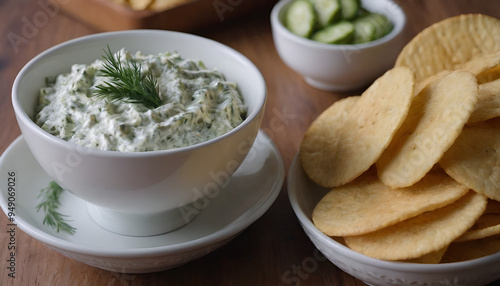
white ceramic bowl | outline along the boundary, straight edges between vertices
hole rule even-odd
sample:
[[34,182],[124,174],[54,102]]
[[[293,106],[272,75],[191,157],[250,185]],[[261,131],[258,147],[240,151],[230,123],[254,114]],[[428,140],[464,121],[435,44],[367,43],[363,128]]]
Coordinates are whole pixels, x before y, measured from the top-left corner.
[[[20,72],[15,80],[12,91],[12,102],[20,129],[31,151],[44,170],[61,186],[89,203],[89,210],[92,216],[100,225],[114,232],[133,235],[151,235],[173,230],[189,222],[193,217],[187,208],[212,189],[222,187],[246,156],[259,130],[266,102],[266,86],[262,75],[252,62],[236,51],[215,41],[184,33],[155,30],[131,30],[96,34],[68,41],[51,48],[32,59]],[[166,51],[177,51],[185,58],[202,60],[207,67],[219,69],[228,79],[237,83],[248,109],[247,118],[235,129],[213,140],[187,147],[161,151],[126,153],[93,149],[70,143],[47,133],[32,121],[39,89],[44,86],[45,77],[69,72],[73,63],[90,63],[99,58],[108,45],[114,51],[123,47],[133,53],[139,50],[146,54],[155,54]]]
[[[22,136],[15,140],[0,157],[0,182],[12,182],[8,185],[0,183],[0,205],[5,214],[14,219],[15,226],[33,238],[61,254],[89,265],[114,272],[139,273],[155,272],[173,268],[201,257],[222,246],[242,232],[264,214],[271,206],[280,193],[285,175],[285,169],[279,151],[269,137],[260,131],[247,157],[232,177],[228,185],[218,192],[208,197],[194,210],[200,213],[191,223],[177,230],[159,235],[138,237],[121,235],[105,230],[94,223],[86,208],[87,203],[68,192],[62,192],[61,205],[58,210],[76,230],[74,234],[70,235],[64,232],[59,232],[43,222],[44,214],[36,208],[40,201],[38,197],[40,191],[51,179],[35,160]],[[15,217],[9,209],[11,200],[15,198]],[[9,187],[19,191],[13,193]]]
[[293,209],[304,231],[313,243],[325,256],[329,260],[342,270],[370,285],[382,286],[391,285],[398,285],[402,286],[411,285],[439,286],[462,285],[481,286],[500,279],[500,253],[493,254],[482,258],[456,263],[428,264],[404,263],[385,261],[369,257],[354,251],[330,238],[314,226],[312,219],[312,212],[315,206],[319,201],[329,190],[321,187],[313,183],[302,170],[297,156],[291,166],[288,176],[288,194]]
[[383,13],[393,22],[394,28],[389,34],[377,40],[367,43],[352,45],[335,45],[318,42],[295,35],[284,26],[284,18],[286,10],[293,0],[282,0],[276,4],[271,13],[271,23],[275,47],[282,60],[293,70],[302,75],[306,82],[316,88],[331,91],[346,91],[358,89],[366,86],[393,66],[398,54],[404,45],[404,35],[403,31],[406,23],[406,16],[401,8],[391,0],[362,0],[362,5],[371,11]]

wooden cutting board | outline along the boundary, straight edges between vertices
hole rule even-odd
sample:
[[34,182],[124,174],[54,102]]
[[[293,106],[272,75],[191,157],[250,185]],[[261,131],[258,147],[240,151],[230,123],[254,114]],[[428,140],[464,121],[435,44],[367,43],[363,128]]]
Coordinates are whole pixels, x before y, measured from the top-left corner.
[[144,10],[140,11],[134,10],[128,6],[116,3],[112,0],[49,0],[55,5],[63,11],[75,18],[80,20],[102,31],[108,31],[134,29],[163,29],[181,31],[190,31],[204,27],[216,25],[240,17],[253,11],[266,9],[272,6],[277,0],[195,0],[169,8],[161,10]]

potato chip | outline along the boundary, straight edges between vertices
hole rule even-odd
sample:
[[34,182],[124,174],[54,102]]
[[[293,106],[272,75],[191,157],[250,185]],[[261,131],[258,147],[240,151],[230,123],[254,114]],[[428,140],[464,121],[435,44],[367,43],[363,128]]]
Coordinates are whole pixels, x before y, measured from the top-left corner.
[[323,186],[332,185],[329,179],[332,173],[338,172],[337,166],[331,157],[334,157],[337,152],[342,152],[344,147],[339,141],[343,133],[343,127],[348,120],[349,114],[352,110],[360,97],[358,96],[351,96],[335,102],[319,116],[310,126],[305,134],[300,147],[300,152],[301,164],[304,170],[310,178],[318,184]]
[[442,258],[447,250],[448,246],[445,247],[440,249],[424,255],[420,257],[412,259],[406,260],[401,261],[403,262],[415,263],[428,264],[436,264],[441,262]]
[[130,7],[135,10],[144,10],[148,8],[148,6],[155,0],[128,0],[129,2]]
[[407,117],[389,145],[376,164],[379,177],[383,183],[394,188],[410,186],[419,180],[439,161],[443,154],[453,143],[460,133],[463,127],[468,120],[478,101],[477,97],[478,89],[475,76],[467,71],[452,71],[427,85],[415,98],[411,106]]
[[[304,170],[313,181],[322,186],[332,188],[318,203],[312,213],[312,220],[318,229],[357,252],[380,259],[414,263],[445,263],[472,259],[500,252],[500,120],[500,20],[489,16],[470,14],[448,18],[425,29],[407,44],[398,57],[394,68],[378,80],[350,106],[324,112],[311,126],[304,137],[299,153]],[[390,88],[401,91],[413,90],[413,94],[400,99],[383,93]],[[408,67],[412,75],[410,88],[403,83],[410,78],[398,69]],[[398,107],[408,108],[405,112],[393,114]]]
[[500,66],[500,51],[495,51],[494,53],[488,54],[483,55],[472,59],[466,62],[460,66],[460,69],[468,70],[469,71],[478,77],[478,83],[483,83],[491,81],[493,79],[483,76],[488,72]]
[[494,200],[500,201],[500,117],[470,126],[466,126],[451,148],[445,153],[439,164],[452,178],[470,188]]
[[[500,65],[498,71],[498,76],[492,75],[489,73],[496,73],[496,69],[490,70],[476,77],[478,81],[478,101],[476,106],[467,123],[469,125],[500,116]],[[418,93],[426,86],[433,81],[435,81],[451,72],[449,70],[444,70],[417,83],[416,85],[415,92]],[[477,69],[468,70],[473,73],[481,71]],[[479,85],[479,77],[482,77],[483,83]],[[499,56],[499,62],[500,60],[500,54]]]
[[393,69],[388,71],[374,82],[359,98],[354,106],[343,116],[337,116],[337,111],[333,110],[315,120],[305,135],[301,144],[300,152],[301,162],[306,174],[315,182],[324,187],[335,187],[350,182],[367,170],[373,165],[390,142],[397,129],[400,127],[406,116],[414,95],[414,75],[410,69],[402,67]]
[[476,76],[478,80],[478,83],[481,84],[495,80],[500,79],[500,65],[496,67],[486,71]]
[[476,75],[479,84],[489,82],[499,78],[495,76],[497,70],[500,68],[500,51],[498,51],[493,53],[484,55],[473,59],[463,64],[460,68],[467,70],[471,72]]
[[467,193],[469,189],[453,180],[441,170],[427,174],[419,183],[409,187],[400,189],[393,189],[382,184],[375,174],[364,174],[349,184],[333,189],[322,198],[313,211],[312,219],[317,228],[329,236],[348,236],[364,234],[378,230],[422,213],[442,207],[455,201]]
[[486,207],[487,201],[486,196],[470,191],[466,195],[453,203],[446,206],[417,216],[374,232],[358,236],[352,236],[344,237],[346,244],[352,249],[365,255],[380,259],[389,260],[405,260],[420,257],[424,255],[444,248],[470,228],[484,211]]
[[478,103],[475,108],[469,119],[468,124],[472,124],[494,118],[500,116],[500,79],[492,81],[479,85],[478,98]]
[[461,236],[454,241],[459,242],[480,239],[493,236],[500,234],[500,214],[496,214],[492,213],[486,214],[481,215],[481,216],[471,228]]
[[440,72],[428,77],[416,83],[415,93],[418,94],[427,86],[431,83],[438,80],[444,76],[448,75],[451,71],[449,70],[442,70],[444,71],[440,71]]
[[[484,55],[473,59],[461,65],[457,68],[467,70],[476,75],[477,80],[478,84],[489,82],[500,78],[500,52]],[[416,87],[415,92],[418,93],[426,86],[431,82],[449,73],[451,70],[446,69],[438,72],[428,77],[421,79],[417,83]]]
[[488,238],[463,242],[451,243],[447,250],[443,256],[441,263],[448,263],[464,261],[468,260],[475,259],[496,253],[500,251],[500,237],[491,237]]
[[417,81],[420,81],[443,70],[453,70],[459,67],[466,62],[478,57],[500,51],[500,20],[493,17],[479,14],[467,14],[448,18],[432,25],[422,31],[417,35],[403,48],[396,61],[396,66],[404,66],[409,67],[415,71]]

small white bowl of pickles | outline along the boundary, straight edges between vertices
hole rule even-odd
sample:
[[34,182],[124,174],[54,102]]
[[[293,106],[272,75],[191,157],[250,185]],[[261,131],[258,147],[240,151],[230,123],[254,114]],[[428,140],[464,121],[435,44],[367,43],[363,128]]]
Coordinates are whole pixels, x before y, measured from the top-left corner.
[[281,0],[276,4],[271,13],[271,22],[274,42],[277,52],[285,64],[293,70],[301,75],[308,84],[318,89],[339,92],[353,91],[367,86],[376,78],[393,66],[396,58],[404,44],[403,30],[406,24],[406,15],[396,3],[391,0]]

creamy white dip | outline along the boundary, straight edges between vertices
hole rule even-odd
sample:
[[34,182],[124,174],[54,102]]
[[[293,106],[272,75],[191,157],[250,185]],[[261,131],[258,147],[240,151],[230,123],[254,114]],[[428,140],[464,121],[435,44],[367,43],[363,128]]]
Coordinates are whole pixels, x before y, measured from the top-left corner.
[[206,68],[202,62],[182,58],[177,52],[167,52],[156,55],[145,55],[138,51],[134,56],[124,49],[113,55],[121,61],[134,60],[141,68],[142,73],[150,72],[157,79],[159,93],[163,105],[150,110],[140,103],[128,103],[121,101],[112,101],[95,96],[95,87],[104,81],[111,80],[100,73],[103,64],[103,60],[97,60],[91,64],[74,64],[70,73],[47,79],[47,86],[41,89],[35,119],[36,124],[51,134],[70,142],[97,149],[130,152],[163,150],[192,145],[212,139],[228,132],[240,124],[246,116],[246,107],[235,83],[226,81],[224,76],[216,70]]

